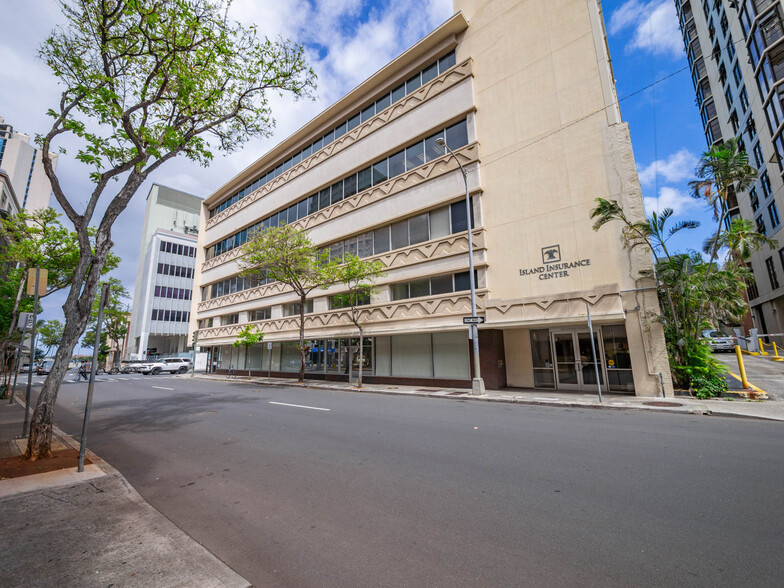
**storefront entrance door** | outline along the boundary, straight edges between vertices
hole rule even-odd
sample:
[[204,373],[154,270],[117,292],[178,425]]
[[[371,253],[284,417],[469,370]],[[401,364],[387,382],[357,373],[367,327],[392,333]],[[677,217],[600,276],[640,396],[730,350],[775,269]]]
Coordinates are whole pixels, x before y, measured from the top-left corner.
[[[596,370],[589,332],[574,330],[552,331],[553,345],[555,355],[557,388],[564,390],[596,391]],[[594,331],[594,340],[597,358],[602,358],[600,333]],[[603,390],[605,386],[603,372],[603,367],[600,362],[599,369],[599,377]]]

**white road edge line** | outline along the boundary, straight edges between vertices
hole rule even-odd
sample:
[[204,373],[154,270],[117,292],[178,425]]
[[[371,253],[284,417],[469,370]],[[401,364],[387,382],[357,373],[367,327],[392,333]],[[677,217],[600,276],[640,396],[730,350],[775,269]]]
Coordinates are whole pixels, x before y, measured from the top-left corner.
[[313,407],[309,406],[292,404],[279,402],[270,401],[269,403],[271,404],[285,406],[301,408],[323,411],[331,411],[331,409],[325,408]]
[[158,386],[152,386],[152,388],[164,390],[172,391],[175,389],[173,388]]

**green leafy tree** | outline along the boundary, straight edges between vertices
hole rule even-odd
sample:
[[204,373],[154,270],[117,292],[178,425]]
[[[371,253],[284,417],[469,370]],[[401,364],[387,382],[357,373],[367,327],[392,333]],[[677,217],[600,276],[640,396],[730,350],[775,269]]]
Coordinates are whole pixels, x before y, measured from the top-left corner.
[[327,252],[319,252],[305,231],[299,230],[290,225],[285,224],[278,227],[273,227],[254,233],[242,247],[242,256],[239,260],[243,275],[254,278],[266,277],[289,286],[299,296],[299,349],[301,361],[299,373],[299,382],[304,381],[306,359],[305,336],[305,321],[304,317],[308,293],[318,288],[323,288],[335,281],[337,262],[329,262]]
[[251,371],[249,367],[249,360],[248,356],[250,347],[263,341],[264,333],[259,330],[258,326],[252,325],[247,325],[242,328],[234,342],[232,343],[235,348],[243,347],[245,351],[245,365],[248,370],[248,376],[251,377]]
[[49,356],[52,348],[58,345],[64,331],[64,325],[58,319],[50,319],[52,320],[45,321],[38,330],[39,340],[46,348],[46,356]]
[[[758,176],[758,171],[749,164],[747,155],[741,148],[737,138],[730,138],[721,145],[712,147],[702,155],[695,171],[697,179],[689,183],[694,198],[701,200],[711,208],[716,225],[716,230],[709,251],[709,261],[704,279],[706,286],[715,261],[718,257],[721,241],[720,237],[725,225],[725,219],[729,213],[730,205],[736,194],[747,191],[754,183]],[[697,321],[697,329],[699,329],[704,309],[701,303],[696,307]],[[694,332],[695,337],[699,337],[699,330]]]
[[378,260],[366,260],[352,254],[343,255],[341,263],[335,270],[335,281],[343,286],[347,291],[332,297],[333,307],[345,307],[349,310],[352,323],[357,327],[359,334],[359,352],[358,387],[362,387],[364,356],[364,330],[362,322],[362,306],[369,304],[375,281],[383,274],[384,265]]
[[[60,216],[52,207],[31,212],[21,211],[0,221],[0,238],[7,244],[0,255],[0,263],[13,267],[2,280],[4,295],[4,317],[8,317],[8,323],[3,323],[2,336],[0,343],[0,356],[4,355],[17,325],[19,313],[32,310],[32,298],[25,304],[28,269],[40,268],[48,271],[47,288],[42,298],[72,285],[75,267],[80,263],[79,242],[76,233],[66,229],[60,221]],[[119,257],[109,254],[103,272],[113,270],[119,263]],[[90,228],[87,239],[93,239],[94,231]]]
[[[307,97],[315,86],[315,76],[306,63],[303,46],[281,39],[273,41],[259,36],[256,27],[244,27],[227,19],[228,2],[220,0],[60,0],[66,22],[46,39],[38,52],[63,88],[58,105],[47,112],[53,121],[50,129],[38,138],[42,163],[59,205],[73,225],[78,239],[78,260],[63,308],[67,324],[50,373],[43,385],[31,424],[27,457],[33,460],[50,454],[54,404],[60,384],[66,372],[69,359],[88,322],[101,275],[113,245],[111,228],[149,174],[179,155],[206,166],[212,160],[215,149],[225,152],[237,150],[250,138],[270,135],[274,126],[269,95]],[[50,152],[65,138],[78,145],[75,158],[88,168],[93,187],[92,192],[68,195],[54,170]],[[95,237],[90,240],[89,225],[95,221]]]

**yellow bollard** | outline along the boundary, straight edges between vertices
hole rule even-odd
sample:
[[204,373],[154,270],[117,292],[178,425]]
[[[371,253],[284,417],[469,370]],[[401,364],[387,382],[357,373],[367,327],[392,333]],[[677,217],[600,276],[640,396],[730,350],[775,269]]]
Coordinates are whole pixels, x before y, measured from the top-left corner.
[[763,355],[769,355],[769,353],[765,351],[764,344],[764,342],[760,339],[762,338],[758,338],[758,342],[760,347],[760,354]]
[[744,389],[749,389],[749,384],[747,378],[744,364],[741,349],[739,345],[735,345],[735,349],[738,362],[742,385]]
[[777,343],[773,342],[774,357],[770,359],[774,361],[784,361],[784,358],[780,357],[778,353],[778,349],[776,344]]

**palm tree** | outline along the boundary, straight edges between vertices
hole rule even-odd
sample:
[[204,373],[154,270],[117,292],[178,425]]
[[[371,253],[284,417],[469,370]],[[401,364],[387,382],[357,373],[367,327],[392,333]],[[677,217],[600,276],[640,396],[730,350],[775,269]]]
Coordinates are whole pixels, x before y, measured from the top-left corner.
[[699,221],[691,220],[687,220],[681,221],[674,226],[665,231],[667,222],[674,214],[673,208],[666,208],[660,213],[653,211],[648,220],[650,227],[650,232],[651,240],[656,247],[660,247],[665,256],[669,259],[670,255],[666,245],[667,241],[680,231],[685,230],[698,228],[700,225]]
[[[710,257],[703,284],[705,288],[718,255],[721,232],[729,209],[728,205],[730,196],[749,189],[757,179],[758,173],[756,169],[749,165],[747,154],[741,150],[737,138],[730,138],[721,145],[711,147],[701,158],[695,171],[698,179],[689,183],[694,198],[704,200],[712,209],[717,228],[710,247]],[[699,332],[703,305],[698,303],[695,337],[699,337]]]
[[746,219],[734,219],[729,227],[717,236],[709,237],[704,243],[702,252],[709,254],[714,251],[718,252],[724,249],[728,250],[728,258],[727,262],[739,266],[744,266],[751,255],[759,251],[765,246],[774,249],[778,247],[777,241],[758,232],[753,222]]
[[[670,314],[676,342],[681,340],[679,313],[676,310],[671,290],[671,281],[661,279],[659,275],[661,260],[657,252],[659,247],[664,254],[667,262],[671,260],[666,244],[669,239],[680,231],[700,227],[700,222],[692,220],[682,221],[667,230],[667,221],[673,216],[674,212],[672,208],[666,208],[660,213],[654,212],[644,221],[632,222],[625,214],[622,208],[617,201],[596,198],[597,205],[591,212],[591,218],[595,220],[592,230],[597,231],[606,224],[619,220],[623,225],[621,232],[623,243],[629,249],[643,245],[649,248],[654,258],[654,268],[651,276],[656,282],[658,287],[664,290],[670,309]],[[645,276],[652,272],[645,272]]]

